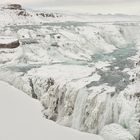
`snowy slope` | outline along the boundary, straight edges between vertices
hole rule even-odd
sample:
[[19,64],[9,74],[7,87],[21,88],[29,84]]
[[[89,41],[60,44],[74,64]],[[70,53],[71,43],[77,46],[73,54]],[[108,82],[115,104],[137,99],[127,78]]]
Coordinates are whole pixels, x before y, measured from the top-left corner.
[[73,130],[69,128],[65,128],[61,126],[59,126],[53,122],[45,119],[43,117],[41,112],[42,108],[41,104],[37,101],[29,97],[22,92],[7,84],[3,82],[0,82],[0,133],[0,139],[3,140],[32,140],[61,140],[72,140],[70,139],[76,140],[78,139],[83,140],[87,140],[85,139],[92,140],[103,140],[100,136],[89,134],[79,132],[75,130]]

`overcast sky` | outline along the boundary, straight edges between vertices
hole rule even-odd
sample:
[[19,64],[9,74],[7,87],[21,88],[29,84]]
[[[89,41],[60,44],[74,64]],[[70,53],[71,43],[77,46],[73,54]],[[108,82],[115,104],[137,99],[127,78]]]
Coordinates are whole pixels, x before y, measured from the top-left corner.
[[6,3],[18,3],[22,4],[26,6],[29,6],[34,7],[32,6],[41,7],[65,7],[64,10],[67,9],[71,8],[70,7],[74,10],[78,10],[78,9],[82,11],[83,10],[89,11],[95,13],[117,13],[132,14],[136,14],[140,15],[140,0],[0,0],[0,2],[1,4]]

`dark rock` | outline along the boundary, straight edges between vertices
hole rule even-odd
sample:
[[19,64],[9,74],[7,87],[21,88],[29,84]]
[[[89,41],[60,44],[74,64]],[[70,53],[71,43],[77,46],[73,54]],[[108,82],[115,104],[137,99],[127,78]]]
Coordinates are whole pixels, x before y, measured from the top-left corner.
[[49,17],[56,18],[54,17],[59,17],[59,15],[57,13],[56,16],[52,13],[46,13],[42,12],[44,13],[36,13],[37,16],[41,16],[46,18]]
[[22,10],[22,6],[19,4],[8,4],[8,5],[2,8],[6,9],[17,10]]
[[54,85],[54,79],[50,78],[49,78],[47,82],[47,85],[51,86]]
[[2,44],[0,42],[0,48],[10,48],[8,49],[17,48],[20,44],[18,40],[16,41],[14,41],[10,43]]
[[138,93],[135,93],[135,96],[139,98],[140,96],[140,92],[136,92]]
[[20,10],[22,11],[19,11],[18,16],[29,16],[31,15],[24,10]]

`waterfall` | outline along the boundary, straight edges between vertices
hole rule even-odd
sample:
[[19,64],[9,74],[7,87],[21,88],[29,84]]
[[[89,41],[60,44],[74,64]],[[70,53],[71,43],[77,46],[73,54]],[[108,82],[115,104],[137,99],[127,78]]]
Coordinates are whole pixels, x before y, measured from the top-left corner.
[[72,127],[76,129],[80,129],[80,127],[82,123],[82,118],[84,111],[85,106],[86,104],[86,100],[88,96],[88,94],[86,90],[80,90],[78,93],[74,107],[73,118],[72,123]]

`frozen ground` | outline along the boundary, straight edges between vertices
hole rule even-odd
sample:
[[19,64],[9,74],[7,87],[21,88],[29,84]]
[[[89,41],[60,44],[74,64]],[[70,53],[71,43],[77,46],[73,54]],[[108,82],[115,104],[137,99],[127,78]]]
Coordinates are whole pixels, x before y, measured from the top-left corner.
[[140,60],[139,56],[140,44],[140,16],[112,15],[88,15],[53,12],[49,13],[41,11],[25,10],[24,11],[18,10],[1,9],[0,16],[1,36],[11,36],[18,39],[20,42],[20,47],[13,49],[0,49],[0,79],[9,83],[41,102],[43,106],[42,112],[45,117],[62,125],[74,128],[81,131],[102,135],[107,140],[139,140],[140,136],[140,90],[139,86],[140,74]]

